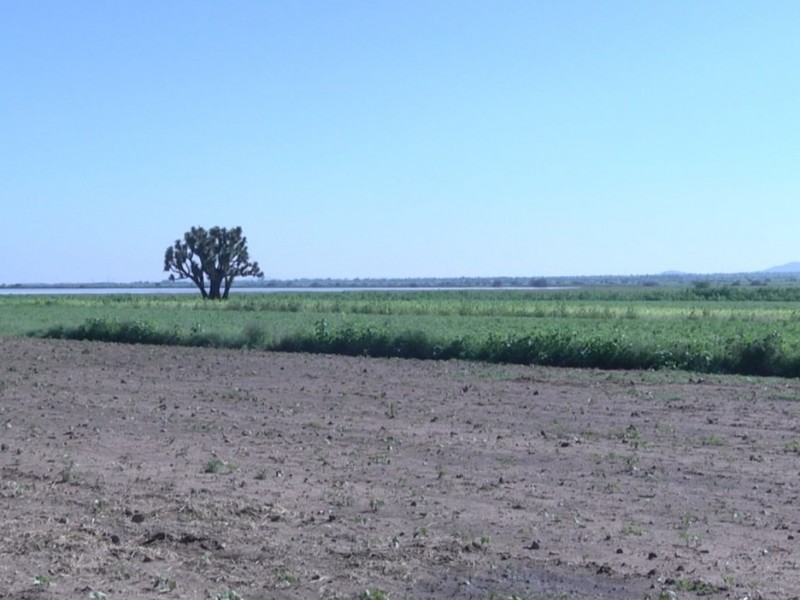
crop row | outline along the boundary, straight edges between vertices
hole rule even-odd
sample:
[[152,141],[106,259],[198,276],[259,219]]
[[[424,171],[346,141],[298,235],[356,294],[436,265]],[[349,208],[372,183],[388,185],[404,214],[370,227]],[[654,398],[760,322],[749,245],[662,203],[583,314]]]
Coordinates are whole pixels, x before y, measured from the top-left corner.
[[209,302],[183,295],[141,296],[0,297],[0,333],[137,343],[166,344],[440,359],[462,359],[559,366],[637,369],[686,369],[696,371],[791,376],[800,376],[800,321],[797,302],[748,298],[735,301],[698,299],[676,300],[672,290],[660,300],[619,299],[614,292],[592,292],[594,299],[582,298],[579,292],[530,293],[486,292],[380,292],[315,294],[243,294],[226,303]]

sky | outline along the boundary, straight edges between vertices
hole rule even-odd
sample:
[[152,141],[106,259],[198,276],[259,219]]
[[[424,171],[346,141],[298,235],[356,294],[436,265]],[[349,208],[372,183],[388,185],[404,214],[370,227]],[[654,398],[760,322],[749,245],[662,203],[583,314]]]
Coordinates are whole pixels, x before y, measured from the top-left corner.
[[250,252],[269,279],[654,274],[669,270],[705,273],[756,271],[800,258],[800,2],[716,0],[339,0],[102,0],[3,0],[0,9],[0,283],[163,281],[163,251],[192,226],[243,226]]

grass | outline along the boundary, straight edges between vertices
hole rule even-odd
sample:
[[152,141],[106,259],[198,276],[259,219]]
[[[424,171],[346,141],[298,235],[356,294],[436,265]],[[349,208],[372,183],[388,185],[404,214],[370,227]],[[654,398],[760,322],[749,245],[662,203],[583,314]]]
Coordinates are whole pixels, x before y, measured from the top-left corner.
[[500,291],[451,291],[246,294],[226,302],[211,302],[185,295],[0,296],[0,335],[25,335],[132,343],[237,348],[427,359],[463,359],[493,362],[613,369],[677,369],[703,372],[800,377],[800,287],[725,288],[575,290],[554,292]]

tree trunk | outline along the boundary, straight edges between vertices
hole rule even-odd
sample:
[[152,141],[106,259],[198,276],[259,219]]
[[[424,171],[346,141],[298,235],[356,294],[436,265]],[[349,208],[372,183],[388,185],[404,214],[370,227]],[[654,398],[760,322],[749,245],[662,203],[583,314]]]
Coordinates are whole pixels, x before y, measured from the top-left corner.
[[205,288],[205,277],[201,268],[194,264],[192,264],[191,269],[191,273],[187,276],[191,279],[201,292],[203,298],[206,299],[208,295]]
[[225,283],[224,290],[222,297],[223,300],[227,300],[228,298],[233,279],[233,275],[228,275],[223,279],[225,279]]
[[209,293],[208,295],[209,299],[216,300],[222,299],[221,290],[222,282],[224,278],[223,274],[218,269],[209,274]]

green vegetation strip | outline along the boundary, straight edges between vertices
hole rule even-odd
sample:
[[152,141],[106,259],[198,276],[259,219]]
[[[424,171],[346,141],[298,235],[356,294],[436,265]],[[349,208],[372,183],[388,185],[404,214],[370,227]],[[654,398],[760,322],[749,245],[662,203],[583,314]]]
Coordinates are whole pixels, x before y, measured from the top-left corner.
[[447,291],[294,293],[240,294],[225,302],[213,302],[186,295],[146,295],[0,296],[0,334],[121,342],[238,348],[430,359],[460,359],[557,366],[620,369],[681,369],[705,372],[787,376],[800,376],[800,287],[788,287],[726,288],[572,290],[568,291]]

